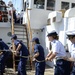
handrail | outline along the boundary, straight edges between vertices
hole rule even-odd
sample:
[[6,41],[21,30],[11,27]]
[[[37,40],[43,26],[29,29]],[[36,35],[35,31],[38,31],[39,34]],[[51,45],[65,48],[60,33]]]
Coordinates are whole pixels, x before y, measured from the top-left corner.
[[[32,39],[32,33],[30,25],[30,21],[28,13],[28,9],[26,10],[28,22],[27,28],[29,33],[29,41],[28,45],[29,43],[28,47],[29,51],[31,48],[31,42],[30,42]],[[13,9],[12,11],[12,36],[14,33],[14,27],[13,14]],[[15,57],[13,52],[13,66],[14,71],[15,73]],[[15,50],[15,47],[13,42],[12,46],[13,44],[13,51]],[[30,59],[31,65],[32,65],[32,62],[30,57]],[[32,67],[32,66],[31,66],[31,67]]]
[[[30,23],[29,15],[28,14],[28,10],[30,9],[26,9],[27,17],[28,22],[27,27],[29,34],[29,45],[28,46],[29,50],[32,49],[31,47],[32,43],[31,45],[32,36],[32,33]],[[30,58],[31,64],[32,65],[32,58]],[[31,67],[32,67],[33,66],[31,66]]]
[[28,29],[30,34],[30,40],[32,40],[32,33],[30,25],[30,21],[28,13],[28,9],[26,9],[27,15],[28,23],[27,27],[28,25]]
[[[12,36],[14,33],[14,24],[13,13],[13,8],[12,11],[12,20],[11,18],[12,22]],[[13,52],[13,66],[14,71],[15,73],[15,57]],[[13,50],[14,52],[15,49],[14,42],[13,44],[12,42]]]

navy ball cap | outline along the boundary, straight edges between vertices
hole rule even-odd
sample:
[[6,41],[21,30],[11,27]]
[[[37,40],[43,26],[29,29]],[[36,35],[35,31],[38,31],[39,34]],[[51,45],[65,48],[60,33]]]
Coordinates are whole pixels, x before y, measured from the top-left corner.
[[17,38],[16,34],[13,34],[11,38],[12,39],[17,39]]
[[31,40],[33,41],[31,42],[38,41],[40,40],[36,37],[35,37]]

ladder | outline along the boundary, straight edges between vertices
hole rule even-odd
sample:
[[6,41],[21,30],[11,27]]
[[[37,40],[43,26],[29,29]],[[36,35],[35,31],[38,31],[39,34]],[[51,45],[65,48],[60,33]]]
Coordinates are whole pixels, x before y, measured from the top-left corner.
[[[15,24],[14,27],[14,34],[16,34],[18,39],[19,40],[20,40],[24,43],[27,48],[28,48],[29,42],[28,37],[27,26],[24,24]],[[27,69],[31,69],[31,62],[30,57],[27,62],[27,66],[26,64]],[[15,60],[15,69],[17,69],[17,66],[19,61],[19,57],[16,57]]]
[[[30,49],[30,45],[31,47],[30,40],[32,39],[32,35],[30,26],[30,22],[28,14],[28,10],[26,11],[27,13],[28,24],[27,25],[23,24],[15,24],[14,26],[13,13],[12,16],[12,27],[11,25],[12,34],[16,34],[19,40],[21,40],[28,48],[29,51]],[[15,59],[14,52],[13,54],[13,69],[15,73],[17,66],[17,64],[16,63],[20,61],[18,60],[15,61]],[[32,58],[29,57],[29,61],[27,62],[30,63],[26,66],[29,67],[31,70],[32,68]],[[13,45],[13,51],[15,50],[14,45],[15,44],[11,44]],[[18,58],[16,58],[16,59],[20,59]]]

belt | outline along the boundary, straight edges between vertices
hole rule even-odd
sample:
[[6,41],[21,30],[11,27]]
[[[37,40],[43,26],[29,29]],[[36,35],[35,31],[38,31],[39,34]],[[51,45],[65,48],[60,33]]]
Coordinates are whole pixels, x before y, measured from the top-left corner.
[[57,57],[54,59],[58,60],[63,59],[63,61],[65,57],[66,59],[66,56],[62,57]]
[[17,55],[20,57],[25,58],[29,58],[31,56],[21,56]]
[[56,61],[60,60],[64,60],[64,57],[56,57],[54,60],[54,66],[56,66]]
[[64,58],[56,58],[56,60],[59,60]]
[[36,59],[35,61],[38,62],[45,62],[45,60],[42,60],[40,61]]

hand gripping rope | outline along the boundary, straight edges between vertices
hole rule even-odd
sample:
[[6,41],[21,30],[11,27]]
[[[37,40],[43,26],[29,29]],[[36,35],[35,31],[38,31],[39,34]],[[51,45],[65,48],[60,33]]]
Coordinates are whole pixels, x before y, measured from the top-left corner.
[[[16,51],[8,50],[0,50],[0,52],[9,52],[16,53]],[[17,55],[18,57],[27,58],[32,57],[30,55],[28,56],[23,56]]]
[[[16,51],[8,50],[0,50],[0,52],[9,52],[16,53]],[[33,56],[28,55],[30,56],[22,56],[18,55],[18,57],[26,58],[33,57]],[[38,62],[45,62],[47,60],[42,60],[40,61],[36,59],[35,61]]]

